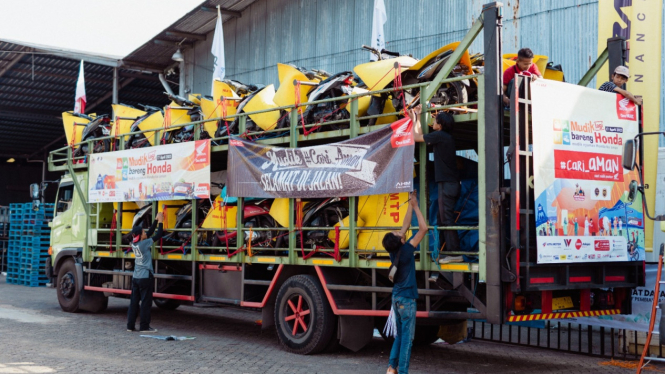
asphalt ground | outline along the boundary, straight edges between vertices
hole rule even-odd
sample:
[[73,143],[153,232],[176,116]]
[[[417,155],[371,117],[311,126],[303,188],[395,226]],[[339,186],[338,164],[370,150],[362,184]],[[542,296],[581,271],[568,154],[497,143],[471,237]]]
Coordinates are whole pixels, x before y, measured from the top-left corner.
[[[0,373],[250,373],[385,373],[391,346],[376,336],[368,346],[356,353],[343,349],[336,353],[305,356],[288,353],[281,349],[274,329],[263,331],[257,322],[261,317],[259,312],[225,307],[181,307],[175,311],[166,311],[152,307],[152,325],[159,330],[158,335],[170,335],[192,337],[196,339],[180,341],[165,341],[142,337],[125,329],[128,300],[111,298],[106,312],[98,314],[84,313],[65,313],[59,307],[54,289],[29,287],[7,284],[4,277],[0,276]],[[426,347],[413,347],[410,373],[631,373],[635,370],[608,365],[605,359],[541,349],[472,340],[465,343],[449,345],[441,341]]]

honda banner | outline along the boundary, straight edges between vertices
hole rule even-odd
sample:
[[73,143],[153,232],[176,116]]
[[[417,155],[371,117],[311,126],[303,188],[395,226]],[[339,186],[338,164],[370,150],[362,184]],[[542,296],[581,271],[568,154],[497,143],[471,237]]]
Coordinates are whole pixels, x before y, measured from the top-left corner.
[[336,143],[300,148],[283,148],[259,144],[235,137],[230,140],[228,163],[228,191],[230,196],[270,198],[310,198],[370,195],[407,192],[412,190],[414,150],[411,120],[406,118],[383,128],[352,139]]
[[604,92],[571,84],[541,79],[531,83],[533,108],[533,140],[535,207],[538,254],[538,263],[629,261],[644,260],[644,222],[642,210],[642,201],[639,195],[632,203],[627,200],[630,181],[639,179],[636,171],[624,170],[622,166],[623,146],[628,139],[633,139],[638,132],[638,107],[620,94]]
[[89,190],[89,202],[155,201],[181,199],[210,199],[210,140],[197,141],[90,155]]

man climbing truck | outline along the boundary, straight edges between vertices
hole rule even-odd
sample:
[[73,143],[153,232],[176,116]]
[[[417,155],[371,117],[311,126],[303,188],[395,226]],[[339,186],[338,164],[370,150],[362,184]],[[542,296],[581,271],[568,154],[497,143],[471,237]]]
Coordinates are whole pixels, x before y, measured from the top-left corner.
[[[51,240],[51,259],[47,264],[63,311],[104,310],[109,296],[130,298],[135,257],[126,238],[134,225],[146,228],[160,211],[164,215],[164,236],[153,245],[154,301],[159,308],[174,309],[182,304],[215,303],[262,310],[262,328],[275,327],[282,346],[291,353],[312,354],[341,345],[357,352],[372,339],[374,326],[383,327],[390,311],[392,284],[388,278],[389,260],[379,241],[404,220],[409,192],[417,187],[420,206],[430,229],[414,254],[417,286],[415,344],[430,344],[438,339],[441,324],[463,333],[467,319],[483,319],[495,324],[522,320],[630,313],[630,290],[644,283],[642,261],[627,261],[625,247],[616,252],[613,242],[625,244],[626,237],[542,236],[547,221],[555,223],[547,230],[561,230],[562,214],[570,221],[583,220],[585,209],[595,220],[629,212],[624,233],[644,238],[638,204],[628,205],[621,181],[595,181],[584,171],[600,167],[596,157],[604,157],[603,169],[614,170],[616,147],[605,147],[592,157],[576,150],[572,135],[589,130],[601,140],[617,134],[576,122],[575,108],[603,108],[601,115],[613,114],[615,100],[607,93],[541,78],[533,82],[517,74],[510,114],[502,110],[500,3],[490,3],[466,35],[431,74],[431,80],[411,84],[424,108],[420,120],[425,135],[429,113],[456,107],[453,135],[458,152],[477,153],[477,161],[459,157],[461,187],[455,226],[432,226],[430,207],[437,206],[427,188],[432,164],[426,143],[413,144],[411,121],[387,107],[374,124],[365,127],[366,111],[359,110],[363,102],[404,89],[398,81],[385,92],[359,90],[324,102],[341,101],[349,114],[345,124],[305,133],[296,109],[315,105],[303,102],[274,109],[288,114],[290,123],[277,136],[259,142],[230,135],[200,141],[198,132],[191,142],[125,149],[125,141],[118,141],[118,151],[72,157],[76,143],[50,153],[49,170],[66,172],[59,182]],[[195,176],[193,180],[161,174],[170,181],[129,178],[154,160]],[[463,256],[465,262],[439,264],[437,260],[444,230],[457,230],[460,240],[460,251],[446,255]],[[463,80],[477,85],[477,105],[462,100],[442,102],[442,88],[458,88]],[[484,74],[473,74],[467,49],[482,30],[484,34]],[[192,200],[150,201],[182,180],[192,184]],[[110,142],[151,131],[155,139],[162,139],[163,132],[187,126],[194,129],[202,122],[190,122],[107,136]],[[543,170],[530,168],[536,156],[553,165],[587,165],[586,169],[557,167],[557,174],[541,179]],[[618,124],[628,136],[637,127],[636,109],[630,106]],[[257,113],[248,111],[223,118],[238,125],[241,135]],[[379,76],[394,76],[393,70],[405,68],[386,58]],[[557,181],[546,193],[534,196],[529,186],[535,178],[535,188],[542,189],[542,180]],[[592,186],[610,189],[612,201],[592,197]],[[504,147],[510,146],[510,178],[504,176]],[[588,105],[571,105],[566,97],[584,100],[586,95],[594,98]],[[551,141],[530,153],[531,138]],[[587,191],[583,200],[573,192],[576,181]],[[109,181],[102,190],[95,189],[99,174]],[[603,172],[608,178],[629,179],[630,175]],[[464,337],[461,333],[443,337],[450,343]],[[339,188],[336,194],[321,195],[321,190]],[[558,109],[551,119],[546,105]],[[638,239],[635,246],[643,252],[644,244]],[[222,189],[216,198],[210,187]],[[428,281],[432,273],[439,274],[435,282]],[[549,99],[563,102],[553,106]]]

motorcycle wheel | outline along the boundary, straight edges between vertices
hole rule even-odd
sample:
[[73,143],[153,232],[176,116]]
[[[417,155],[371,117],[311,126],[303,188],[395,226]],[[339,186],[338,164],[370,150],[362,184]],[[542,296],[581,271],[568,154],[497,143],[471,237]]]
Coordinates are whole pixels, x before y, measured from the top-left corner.
[[446,105],[468,103],[468,95],[466,87],[463,83],[455,81],[457,82],[452,82],[446,83],[440,87],[435,96],[429,101],[437,105]]
[[102,153],[110,151],[111,145],[111,143],[109,139],[105,139],[94,142],[93,149],[93,153]]
[[[348,215],[348,209],[341,202],[331,205],[311,216],[308,220],[303,223],[303,227],[332,227],[342,219]],[[328,233],[327,232],[321,237],[317,231],[303,231],[304,247],[310,247],[310,249],[312,244],[328,248],[333,248],[334,244],[328,237]],[[296,248],[302,248],[300,234],[296,232]],[[285,242],[288,246],[288,237],[286,237]]]
[[135,149],[139,148],[150,147],[151,146],[149,140],[142,134],[135,134],[137,135],[133,135],[126,141],[125,145],[125,149]]

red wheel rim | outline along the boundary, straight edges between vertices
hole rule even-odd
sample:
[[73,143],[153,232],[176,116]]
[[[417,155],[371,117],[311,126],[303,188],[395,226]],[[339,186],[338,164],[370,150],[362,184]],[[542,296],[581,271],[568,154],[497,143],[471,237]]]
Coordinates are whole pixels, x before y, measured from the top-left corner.
[[287,302],[288,306],[284,320],[290,329],[293,336],[296,336],[299,332],[304,333],[308,332],[308,327],[310,320],[310,310],[305,299],[304,301],[302,295],[293,295]]

